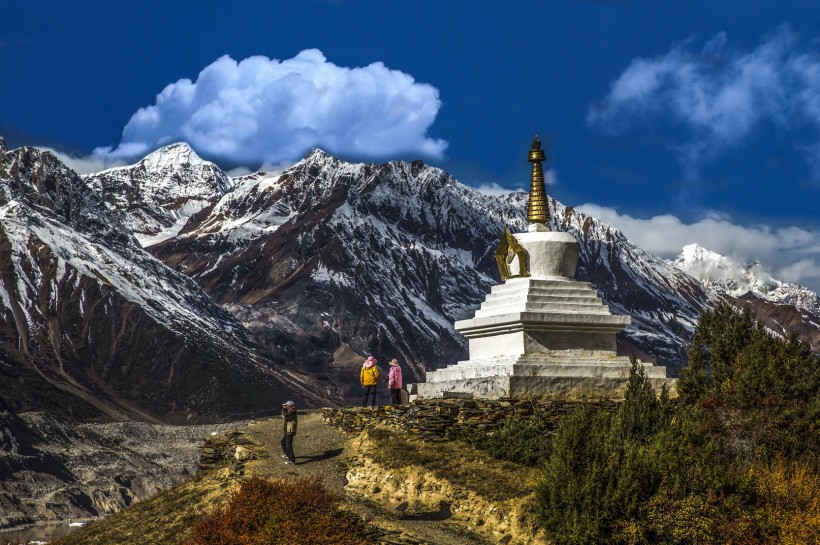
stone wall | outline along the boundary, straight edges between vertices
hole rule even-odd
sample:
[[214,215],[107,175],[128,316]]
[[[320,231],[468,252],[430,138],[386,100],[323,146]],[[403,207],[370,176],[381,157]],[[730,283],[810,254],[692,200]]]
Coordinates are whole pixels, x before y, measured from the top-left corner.
[[[204,439],[201,454],[197,467],[200,471],[220,468],[227,464],[231,465],[235,474],[244,475],[244,462],[253,457],[252,452],[246,448],[253,443],[244,436],[241,430],[231,430],[223,433],[214,433]],[[248,454],[243,456],[243,451]]]
[[[408,405],[346,408],[340,409],[326,408],[322,410],[325,422],[338,428],[350,435],[359,435],[368,425],[376,423],[417,436],[427,441],[445,441],[463,432],[482,430],[491,431],[501,427],[508,418],[519,417],[530,417],[537,414],[543,414],[556,426],[562,417],[579,406],[581,401],[547,401],[509,398],[496,400],[451,399],[417,400]],[[603,409],[614,410],[617,404],[611,401],[599,401],[592,404]]]

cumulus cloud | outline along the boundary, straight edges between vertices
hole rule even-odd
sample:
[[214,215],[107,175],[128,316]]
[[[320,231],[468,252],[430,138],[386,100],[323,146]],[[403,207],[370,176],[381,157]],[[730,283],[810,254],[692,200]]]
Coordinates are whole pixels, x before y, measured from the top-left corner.
[[[720,33],[698,50],[694,50],[691,42],[673,47],[668,53],[651,59],[641,58],[633,60],[622,74],[613,82],[606,98],[589,110],[588,123],[613,133],[624,131],[636,125],[670,121],[683,127],[688,135],[684,141],[669,144],[676,149],[688,177],[696,177],[700,167],[723,151],[738,145],[762,124],[767,122],[788,130],[809,126],[816,131],[820,130],[820,56],[816,50],[801,48],[796,35],[787,26],[783,26],[750,52],[732,50],[728,47],[726,33]],[[820,177],[820,136],[817,143],[804,144],[802,150],[816,177]]]
[[78,157],[67,154],[48,147],[40,147],[39,149],[53,153],[59,159],[70,168],[79,174],[87,174],[99,172],[106,169],[125,165],[127,163],[121,159],[102,157],[94,155],[83,157]]
[[448,142],[426,136],[441,106],[438,90],[429,84],[416,82],[412,76],[389,68],[380,62],[357,68],[340,67],[328,61],[318,49],[308,49],[287,60],[271,59],[254,55],[239,62],[225,55],[202,70],[195,81],[182,79],[165,87],[157,96],[155,104],[141,108],[133,115],[123,130],[121,141],[115,148],[98,148],[94,153],[100,157],[133,160],[160,146],[186,140],[201,156],[240,165],[275,164],[296,160],[312,147],[319,147],[332,153],[359,157],[382,158],[411,154],[434,158],[442,158]]
[[706,248],[744,263],[759,261],[779,280],[803,284],[815,290],[820,290],[820,232],[792,226],[780,228],[765,226],[743,226],[731,222],[730,218],[722,215],[711,215],[692,223],[686,223],[672,215],[660,215],[645,219],[632,217],[618,212],[614,209],[593,204],[583,204],[576,209],[620,230],[634,243],[651,254],[668,259],[676,257],[685,245],[696,243]]

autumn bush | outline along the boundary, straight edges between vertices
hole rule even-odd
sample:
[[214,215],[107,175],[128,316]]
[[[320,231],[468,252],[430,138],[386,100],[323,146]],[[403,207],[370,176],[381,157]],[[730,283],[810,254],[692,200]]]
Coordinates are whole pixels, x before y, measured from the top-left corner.
[[200,518],[195,524],[190,535],[181,545],[365,545],[369,543],[362,535],[362,527],[348,515],[339,510],[339,498],[324,487],[319,478],[308,478],[276,480],[253,477],[244,481],[239,489],[210,513]]
[[755,483],[755,490],[759,499],[755,516],[757,523],[776,539],[777,543],[784,545],[801,545],[811,543],[820,543],[820,475],[806,463],[789,461],[781,457],[770,465],[756,464],[750,469]]

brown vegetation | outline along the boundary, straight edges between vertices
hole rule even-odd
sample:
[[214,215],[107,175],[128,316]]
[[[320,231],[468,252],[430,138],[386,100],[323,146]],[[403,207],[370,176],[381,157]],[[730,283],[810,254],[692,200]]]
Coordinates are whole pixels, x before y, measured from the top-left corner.
[[182,545],[220,545],[228,543],[232,545],[368,545],[368,541],[362,537],[363,528],[347,514],[338,509],[339,498],[324,487],[318,478],[275,480],[252,477],[242,483],[241,487],[229,499],[196,522],[189,538]]

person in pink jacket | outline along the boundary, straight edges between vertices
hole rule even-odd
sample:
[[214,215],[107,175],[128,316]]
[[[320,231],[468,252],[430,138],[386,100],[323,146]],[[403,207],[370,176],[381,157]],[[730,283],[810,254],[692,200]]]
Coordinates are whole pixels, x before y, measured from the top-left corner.
[[401,405],[402,374],[402,372],[398,361],[394,358],[389,362],[390,368],[388,379],[388,388],[390,392],[393,405]]

